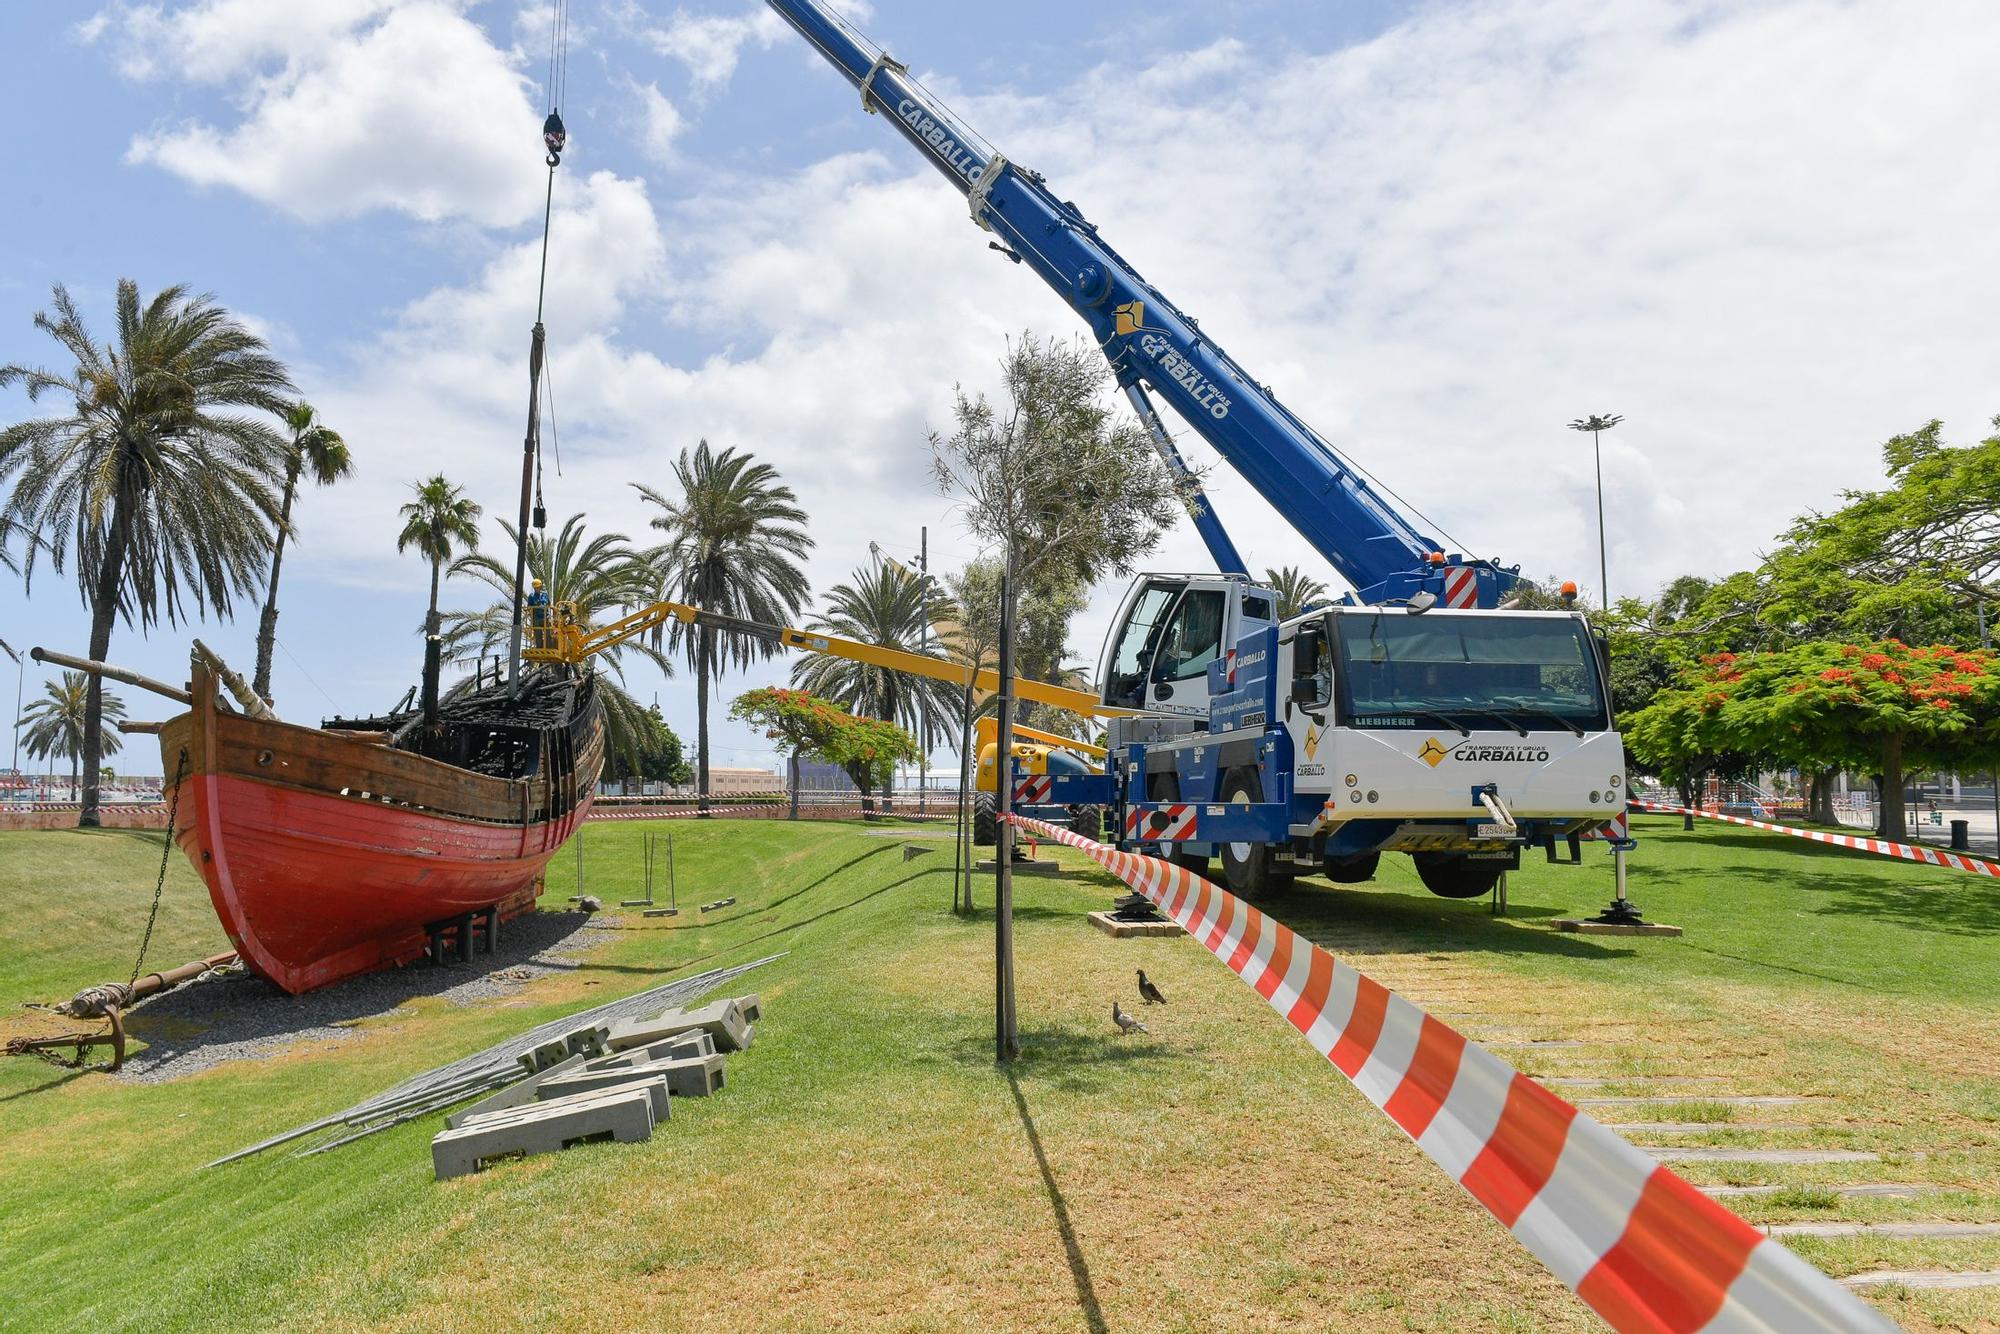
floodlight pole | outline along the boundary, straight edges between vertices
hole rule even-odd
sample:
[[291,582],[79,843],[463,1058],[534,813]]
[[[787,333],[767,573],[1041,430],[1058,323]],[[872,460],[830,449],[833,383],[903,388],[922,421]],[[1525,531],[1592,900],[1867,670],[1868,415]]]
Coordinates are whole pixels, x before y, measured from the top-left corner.
[[[1996,855],[2000,855],[2000,767],[1990,771],[1992,793],[1996,822]],[[1990,649],[1991,644],[1983,598],[1977,608],[1979,629],[1983,649]]]
[[1600,545],[1600,576],[1603,608],[1608,611],[1609,603],[1607,550],[1600,440],[1601,431],[1615,427],[1622,419],[1622,414],[1594,414],[1584,418],[1576,419],[1569,423],[1570,429],[1591,432],[1593,439],[1593,449],[1596,477],[1598,522]]

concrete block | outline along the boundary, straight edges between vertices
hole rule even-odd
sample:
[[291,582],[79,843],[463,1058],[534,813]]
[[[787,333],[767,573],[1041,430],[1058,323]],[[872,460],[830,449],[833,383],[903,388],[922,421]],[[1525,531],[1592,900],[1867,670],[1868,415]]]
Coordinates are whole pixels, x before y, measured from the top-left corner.
[[702,1030],[709,1032],[718,1051],[733,1051],[747,1048],[755,1032],[732,1000],[720,1000],[693,1010],[670,1009],[651,1019],[626,1020],[612,1026],[606,1044],[612,1052],[652,1045],[687,1032]]
[[665,1071],[656,1065],[624,1069],[567,1073],[544,1082],[535,1091],[535,1100],[543,1104],[630,1088],[645,1088],[649,1094],[655,1126],[671,1118],[670,1095],[675,1092]]
[[724,1087],[724,1057],[715,1055],[648,1062],[628,1067],[583,1071],[563,1076],[543,1084],[536,1095],[543,1099],[553,1099],[615,1087],[628,1080],[663,1079],[672,1095],[682,1097],[704,1097]]
[[542,1044],[518,1056],[517,1060],[527,1074],[532,1075],[551,1068],[573,1055],[563,1041],[557,1040]]
[[577,1144],[602,1140],[633,1142],[649,1139],[653,1131],[652,1092],[643,1086],[612,1091],[601,1096],[535,1104],[497,1111],[469,1124],[440,1132],[433,1140],[434,1171],[438,1181],[469,1174],[503,1158],[559,1151]]
[[1600,922],[1587,919],[1558,919],[1553,923],[1559,931],[1599,935],[1656,936],[1676,937],[1683,934],[1683,929],[1677,926],[1658,923],[1629,924]]
[[590,1070],[625,1068],[644,1063],[706,1056],[716,1054],[712,1036],[705,1030],[697,1030],[646,1047],[632,1048],[589,1060],[583,1067]]
[[734,1004],[747,1023],[754,1024],[761,1021],[761,997],[757,992],[732,999]]
[[447,1117],[446,1124],[448,1128],[457,1128],[472,1116],[520,1105],[535,1100],[535,1089],[546,1079],[561,1073],[582,1070],[587,1059],[579,1053],[564,1058],[545,1070],[503,1088],[466,1108]]
[[1171,920],[1163,919],[1155,921],[1133,922],[1119,920],[1111,911],[1093,911],[1087,915],[1091,924],[1114,938],[1153,936],[1175,936],[1184,934],[1183,928]]
[[[546,1105],[557,1102],[580,1104],[605,1100],[638,1089],[646,1094],[649,1114],[662,1107],[670,1108],[669,1098],[671,1091],[665,1088],[664,1077],[655,1075],[647,1079],[632,1080],[616,1085],[573,1093],[561,1098],[552,1095],[544,1099],[475,1115],[467,1119],[461,1129],[525,1119],[535,1119]],[[537,1089],[538,1093],[547,1088],[546,1084]]]

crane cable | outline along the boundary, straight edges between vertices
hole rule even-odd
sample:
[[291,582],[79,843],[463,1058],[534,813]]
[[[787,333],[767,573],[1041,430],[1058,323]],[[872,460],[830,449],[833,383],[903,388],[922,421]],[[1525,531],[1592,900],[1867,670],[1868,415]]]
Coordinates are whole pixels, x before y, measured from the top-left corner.
[[[566,94],[569,17],[567,0],[551,0],[549,52],[545,80],[550,109],[543,126],[543,140],[548,177],[536,318],[537,326],[542,324],[546,285],[547,261],[551,226],[554,172],[567,145],[567,132],[559,110]],[[546,532],[547,513],[543,491],[544,480],[540,434],[537,428],[535,443],[534,503],[532,513],[533,527]],[[553,428],[553,390],[549,391]]]

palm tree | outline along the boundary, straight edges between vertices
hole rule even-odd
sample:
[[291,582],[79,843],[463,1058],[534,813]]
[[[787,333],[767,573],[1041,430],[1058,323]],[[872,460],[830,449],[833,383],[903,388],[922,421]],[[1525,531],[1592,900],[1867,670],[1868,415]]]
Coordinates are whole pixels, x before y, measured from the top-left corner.
[[[21,712],[22,742],[30,757],[66,756],[72,763],[72,795],[77,792],[86,749],[92,686],[99,679],[81,672],[65,671],[59,680],[45,683],[45,696],[30,702]],[[108,691],[101,691],[97,701],[100,717],[109,723],[125,717],[122,699]],[[118,752],[123,740],[112,728],[101,723],[97,746],[100,756]]]
[[[582,624],[603,624],[653,600],[656,576],[642,553],[633,548],[624,534],[610,533],[588,536],[583,514],[568,518],[553,538],[531,532],[526,548],[529,575],[541,579],[551,602],[572,606]],[[468,575],[492,588],[497,600],[481,611],[451,613],[444,631],[446,657],[454,662],[485,654],[505,655],[512,632],[513,571],[511,565],[488,553],[464,556],[451,567],[451,575]],[[672,664],[657,648],[633,639],[594,655],[618,680],[600,675],[597,690],[605,714],[607,748],[623,756],[635,770],[657,730],[647,711],[623,686],[623,654],[633,652],[672,676]],[[517,530],[502,520],[512,551]]]
[[[31,402],[51,393],[66,405],[61,414],[0,428],[0,481],[14,479],[4,516],[45,540],[56,569],[73,557],[76,577],[91,612],[90,658],[106,658],[115,618],[143,628],[210,612],[227,618],[235,597],[252,595],[266,567],[279,510],[272,485],[282,476],[284,439],[256,414],[282,416],[295,392],[284,369],[259,339],[208,297],[170,286],[142,304],[136,283],[121,279],[116,293],[116,346],[96,342],[64,286],[54,287],[51,311],[38,312],[34,320],[76,363],[66,372],[14,364],[0,366],[0,389],[21,383]],[[102,684],[94,675],[89,684],[80,760],[84,781],[80,826],[98,825],[97,775],[102,748]],[[29,543],[23,572],[31,581],[38,546]]]
[[399,554],[412,546],[431,564],[431,583],[425,634],[437,634],[440,626],[438,603],[443,568],[461,550],[468,552],[476,550],[479,538],[478,521],[483,511],[478,504],[463,495],[463,489],[439,473],[427,480],[410,484],[416,498],[398,509],[405,523],[396,541]]
[[[918,737],[920,746],[927,751],[949,730],[943,725],[959,712],[962,687],[848,660],[813,654],[794,663],[791,673],[793,683],[852,712],[899,724]],[[827,594],[827,612],[810,620],[808,628],[871,644],[912,652],[926,651],[926,626],[951,616],[951,602],[937,587],[895,566],[884,564],[855,570],[851,583],[836,585]]]
[[[704,438],[692,452],[683,449],[673,467],[682,495],[676,501],[647,486],[635,484],[643,498],[663,511],[650,522],[666,539],[650,554],[664,597],[715,612],[767,623],[787,622],[797,616],[809,594],[801,564],[814,544],[804,528],[807,518],[791,489],[780,482],[776,469],[730,449],[715,453]],[[704,809],[709,795],[708,693],[710,680],[725,666],[745,667],[756,658],[776,655],[778,645],[736,634],[720,644],[714,627],[689,628],[675,621],[667,643],[680,650],[697,675],[697,788]]]
[[285,416],[285,424],[291,435],[279,519],[266,588],[266,601],[259,627],[253,691],[268,701],[277,616],[277,590],[286,540],[291,531],[291,515],[299,479],[307,473],[316,484],[325,487],[352,474],[351,454],[343,438],[320,421],[314,407],[302,401],[291,405]]
[[1266,569],[1266,581],[1278,594],[1278,619],[1283,620],[1301,613],[1310,602],[1327,597],[1326,585],[1304,573],[1297,566],[1287,566],[1281,569]]

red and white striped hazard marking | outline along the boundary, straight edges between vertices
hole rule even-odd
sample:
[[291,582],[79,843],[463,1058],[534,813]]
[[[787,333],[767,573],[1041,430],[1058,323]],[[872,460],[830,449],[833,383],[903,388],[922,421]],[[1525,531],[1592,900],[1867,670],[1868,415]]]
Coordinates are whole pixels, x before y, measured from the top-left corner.
[[1128,840],[1145,842],[1187,840],[1195,837],[1197,825],[1197,807],[1194,803],[1163,804],[1152,810],[1135,808],[1128,810],[1125,823],[1125,835]]
[[1585,840],[1623,841],[1630,838],[1629,813],[1622,812],[1615,818],[1580,835]]
[[1883,1331],[1896,1327],[1873,1308],[1610,1130],[1422,1010],[1207,880],[1158,858],[1126,853],[1042,822],[1010,815],[1015,823],[1082,850],[1153,902],[1241,977],[1603,1319],[1620,1331]]
[[1444,605],[1449,608],[1476,607],[1478,598],[1476,567],[1459,565],[1450,567],[1444,573]]
[[1047,775],[1030,775],[1017,778],[1015,784],[1014,801],[1024,804],[1040,804],[1049,801],[1052,790],[1052,781]]
[[1630,804],[1636,808],[1655,813],[1696,816],[1855,850],[1957,870],[1977,875],[2000,878],[2000,865],[1984,859],[1925,846],[1900,843],[1865,836],[1835,834],[1742,817],[1726,815],[1668,804],[1633,799]]

